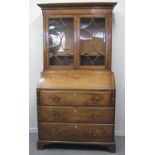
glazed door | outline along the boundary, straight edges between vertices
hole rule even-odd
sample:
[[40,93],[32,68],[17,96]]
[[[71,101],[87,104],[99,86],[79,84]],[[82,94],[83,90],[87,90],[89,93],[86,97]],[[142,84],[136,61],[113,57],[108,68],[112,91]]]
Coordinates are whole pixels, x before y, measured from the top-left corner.
[[79,26],[80,31],[79,38],[80,39],[79,44],[80,65],[80,68],[105,68],[106,62],[106,18],[103,16],[80,16],[80,22]]
[[74,24],[74,17],[70,17],[64,16],[66,17],[52,17],[48,18],[48,56],[49,66],[52,67],[73,67],[74,63]]
[[69,16],[71,15],[57,16],[59,15],[54,16],[48,15],[50,16],[46,16],[46,20],[44,22],[44,33],[45,31],[44,38],[45,38],[44,51],[45,68],[78,68],[83,69],[81,68],[88,69],[107,69],[111,67],[109,67],[110,61],[110,57],[109,53],[111,53],[109,49],[109,45],[111,39],[109,36],[109,25],[108,16],[104,15],[81,15]]

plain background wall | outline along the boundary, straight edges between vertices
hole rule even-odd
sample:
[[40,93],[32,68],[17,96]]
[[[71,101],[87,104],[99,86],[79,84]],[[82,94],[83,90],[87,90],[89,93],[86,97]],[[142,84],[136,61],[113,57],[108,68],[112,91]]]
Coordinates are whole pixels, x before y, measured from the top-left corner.
[[[116,125],[115,129],[116,135],[125,135],[125,19],[124,15],[125,11],[124,0],[117,0],[118,3],[114,9],[113,14],[113,31],[112,58],[112,69],[115,75],[116,85],[116,118]],[[29,70],[30,74],[29,93],[29,110],[30,120],[29,122],[30,132],[36,132],[37,130],[37,121],[36,100],[36,88],[40,75],[41,70],[42,72],[43,66],[43,22],[41,9],[35,4],[42,3],[51,3],[56,1],[50,0],[30,0],[29,5],[30,14],[29,15],[29,27],[30,39],[29,37],[30,44],[29,51],[30,49],[29,60]],[[103,2],[103,0],[93,1],[95,0],[88,0],[90,1],[82,0],[74,0],[74,2]],[[73,2],[73,0],[60,0],[55,2],[61,2]],[[110,1],[108,0],[105,2]]]

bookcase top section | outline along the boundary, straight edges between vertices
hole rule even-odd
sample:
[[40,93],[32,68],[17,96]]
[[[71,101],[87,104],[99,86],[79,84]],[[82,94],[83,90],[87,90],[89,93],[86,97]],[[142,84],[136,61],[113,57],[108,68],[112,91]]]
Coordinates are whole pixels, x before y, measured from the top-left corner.
[[49,9],[57,9],[68,8],[66,9],[73,8],[111,8],[111,9],[118,3],[116,2],[98,2],[84,3],[80,2],[82,3],[48,3],[38,4],[39,7],[42,7],[40,8],[44,10]]

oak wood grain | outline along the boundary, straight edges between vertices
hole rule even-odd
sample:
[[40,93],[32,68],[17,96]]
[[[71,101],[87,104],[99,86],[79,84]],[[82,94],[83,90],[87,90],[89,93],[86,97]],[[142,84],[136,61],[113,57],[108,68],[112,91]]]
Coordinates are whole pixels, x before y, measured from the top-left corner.
[[40,97],[39,95],[40,101],[38,104],[41,105],[48,105],[65,106],[76,106],[74,107],[81,106],[88,106],[97,107],[110,106],[114,106],[113,102],[112,101],[112,92],[110,91],[99,92],[99,91],[94,92],[86,91],[73,91],[75,90],[69,91],[61,91],[63,90],[55,91],[47,90],[43,90],[41,91],[40,92]]
[[79,89],[104,90],[111,90],[115,89],[114,80],[114,76],[112,72],[106,72],[98,71],[100,72],[86,71],[85,69],[85,72],[80,70],[76,71],[77,70],[58,70],[60,71],[56,71],[42,72],[40,81],[39,81],[38,85],[38,89],[73,89]]
[[102,123],[110,123],[110,124],[114,123],[114,119],[113,121],[114,115],[114,108],[98,108],[80,107],[62,107],[44,106],[39,106],[38,109],[39,114],[38,116],[38,120],[41,122],[58,122],[75,123],[95,123],[93,124]]
[[104,142],[104,141],[108,142],[112,142],[113,140],[113,125],[105,125],[81,124],[66,124],[44,123],[39,123],[39,139],[42,140],[58,140],[80,141],[91,141]]

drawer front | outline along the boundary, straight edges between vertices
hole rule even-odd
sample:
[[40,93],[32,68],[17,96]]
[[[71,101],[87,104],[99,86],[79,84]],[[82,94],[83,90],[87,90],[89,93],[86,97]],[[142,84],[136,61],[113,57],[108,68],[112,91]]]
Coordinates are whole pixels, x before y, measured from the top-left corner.
[[112,124],[114,121],[114,109],[113,107],[105,108],[77,108],[72,107],[62,108],[58,107],[42,106],[38,106],[38,117],[39,121],[59,122],[68,122],[90,123],[108,123]]
[[39,123],[39,138],[40,140],[59,141],[72,141],[91,142],[112,142],[114,139],[113,135],[114,126],[112,125],[99,125],[73,124],[63,124],[43,123]]
[[50,91],[41,91],[40,94],[40,105],[52,105],[59,106],[57,105],[64,106],[98,106],[112,106],[112,93],[109,91],[104,92],[84,93],[76,92],[66,93]]

